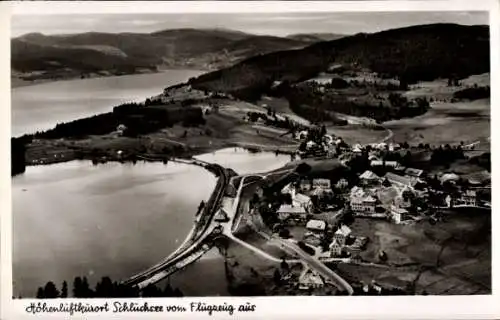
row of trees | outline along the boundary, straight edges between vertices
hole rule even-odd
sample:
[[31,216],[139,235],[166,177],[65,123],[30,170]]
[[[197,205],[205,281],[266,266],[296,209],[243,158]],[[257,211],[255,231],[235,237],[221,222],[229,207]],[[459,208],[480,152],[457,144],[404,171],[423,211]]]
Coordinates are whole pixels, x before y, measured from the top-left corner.
[[174,289],[168,284],[162,289],[158,288],[157,286],[151,285],[145,288],[141,292],[137,289],[129,286],[122,285],[108,277],[102,277],[93,289],[89,286],[88,279],[85,277],[76,277],[73,282],[73,286],[70,293],[67,281],[63,281],[60,291],[52,281],[47,282],[44,287],[39,287],[37,291],[36,298],[42,299],[51,298],[68,298],[70,295],[75,298],[115,298],[138,297],[182,297],[183,295],[179,289]]

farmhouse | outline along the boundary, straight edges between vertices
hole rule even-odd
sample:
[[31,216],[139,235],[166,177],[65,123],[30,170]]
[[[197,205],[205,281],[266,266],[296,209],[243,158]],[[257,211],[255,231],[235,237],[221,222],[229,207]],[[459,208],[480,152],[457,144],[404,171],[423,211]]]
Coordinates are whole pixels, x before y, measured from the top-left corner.
[[312,219],[313,220],[309,220],[306,225],[306,229],[314,233],[322,235],[325,232],[326,228],[326,223],[325,221]]
[[396,223],[398,224],[408,219],[408,212],[406,209],[398,207],[393,205],[390,210],[391,219]]
[[475,190],[467,190],[467,191],[461,194],[461,198],[460,199],[463,204],[469,206],[477,206],[477,194]]
[[328,179],[313,179],[313,183],[312,184],[313,188],[330,189],[331,187],[331,181]]
[[312,289],[321,288],[324,286],[324,282],[320,275],[308,268],[306,268],[301,274],[299,278],[299,289],[305,290]]
[[335,232],[334,236],[334,240],[335,238],[339,243],[342,246],[344,246],[346,242],[349,238],[351,236],[351,232],[352,232],[350,228],[344,225],[343,225]]
[[286,220],[290,218],[293,219],[305,220],[307,217],[307,212],[304,207],[300,206],[295,206],[286,204],[282,204],[284,205],[281,205],[277,212],[278,214],[278,218],[281,220]]
[[379,181],[380,183],[380,177],[371,171],[368,170],[359,176],[361,177],[359,177],[363,185],[373,185],[378,183]]
[[335,237],[329,247],[331,257],[337,257],[342,255],[343,247]]

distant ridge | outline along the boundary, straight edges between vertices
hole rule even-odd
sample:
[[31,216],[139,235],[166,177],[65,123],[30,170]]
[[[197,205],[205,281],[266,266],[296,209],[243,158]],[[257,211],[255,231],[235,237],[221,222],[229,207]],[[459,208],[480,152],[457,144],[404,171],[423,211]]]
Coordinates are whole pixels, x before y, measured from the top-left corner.
[[251,56],[289,49],[302,48],[311,42],[279,37],[255,35],[237,31],[218,28],[206,29],[182,28],[156,31],[151,33],[118,33],[88,32],[76,34],[46,35],[36,32],[27,34],[11,39],[11,62],[13,73],[27,79],[73,77],[96,73],[119,74],[142,72],[146,70],[153,71],[159,68],[180,68],[212,70],[231,65]]

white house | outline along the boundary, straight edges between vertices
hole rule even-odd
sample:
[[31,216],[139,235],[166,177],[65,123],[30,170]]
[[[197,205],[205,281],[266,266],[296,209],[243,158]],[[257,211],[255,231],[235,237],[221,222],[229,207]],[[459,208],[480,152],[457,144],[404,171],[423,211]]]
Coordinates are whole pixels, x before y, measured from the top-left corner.
[[317,179],[313,179],[312,185],[314,187],[312,188],[330,189],[331,189],[331,181],[328,179],[323,179],[319,178]]
[[306,195],[299,193],[295,193],[297,194],[292,195],[292,202],[293,206],[300,206],[307,210],[305,211],[310,211],[312,207],[312,202],[310,197]]
[[329,246],[330,252],[331,257],[337,257],[342,255],[343,246],[342,246],[336,238],[334,238],[332,242]]
[[303,272],[301,274],[299,278],[299,289],[305,290],[310,289],[321,288],[324,286],[324,282],[320,275],[315,272],[309,268],[305,268]]
[[400,186],[403,187],[413,187],[418,181],[417,179],[413,179],[410,177],[406,176],[402,176],[389,172],[387,173],[386,173],[385,177],[391,184],[395,184]]
[[325,232],[326,228],[326,222],[321,220],[318,220],[312,219],[308,221],[306,225],[306,229],[310,231],[318,234],[322,234]]
[[461,194],[461,198],[460,199],[463,204],[469,206],[477,206],[477,195],[475,190],[466,190],[466,192]]
[[361,213],[375,213],[376,203],[377,205],[377,199],[371,196],[371,195],[364,196],[360,196],[354,195],[356,196],[351,197],[350,202],[351,208],[354,212]]
[[277,212],[280,220],[285,220],[290,218],[294,219],[305,220],[307,217],[307,212],[305,208],[301,206],[295,206],[286,204],[282,204],[284,205],[281,205]]
[[380,177],[371,171],[368,170],[361,174],[359,178],[360,178],[363,184],[368,185],[372,185],[377,183],[380,182]]
[[408,219],[408,212],[406,209],[398,207],[393,205],[392,207],[391,205],[390,212],[391,218],[394,222],[398,224]]
[[343,246],[344,246],[346,242],[346,240],[350,237],[351,233],[352,232],[350,228],[344,225],[342,225],[334,234],[334,239],[336,239],[342,247]]

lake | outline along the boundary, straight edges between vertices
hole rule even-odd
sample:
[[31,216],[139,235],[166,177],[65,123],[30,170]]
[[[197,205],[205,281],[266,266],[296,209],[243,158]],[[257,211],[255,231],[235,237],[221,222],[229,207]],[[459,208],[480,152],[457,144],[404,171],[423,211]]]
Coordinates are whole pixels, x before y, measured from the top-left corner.
[[57,123],[66,122],[101,113],[112,111],[113,107],[125,102],[142,101],[149,97],[159,94],[167,87],[175,84],[184,82],[203,73],[202,71],[190,70],[169,70],[159,73],[131,75],[59,81],[15,88],[11,90],[12,111],[11,116],[11,136],[19,136],[26,133],[33,133],[39,130],[46,130],[54,127]]
[[[151,163],[123,164],[111,162],[95,166],[89,161],[73,161],[54,165],[28,167],[25,173],[14,177],[12,181],[13,213],[13,284],[15,296],[33,297],[38,287],[49,281],[55,282],[59,288],[64,279],[71,285],[75,276],[87,276],[91,285],[107,274],[114,280],[126,278],[158,262],[174,250],[184,239],[192,226],[197,208],[201,200],[208,200],[216,183],[215,176],[200,167],[176,163]],[[171,277],[171,283],[185,294],[195,296],[227,294],[223,261],[217,253],[210,254]],[[252,153],[240,148],[231,148],[198,156],[198,158],[230,167],[240,174],[267,171],[281,167],[290,160],[290,156],[264,152]]]

